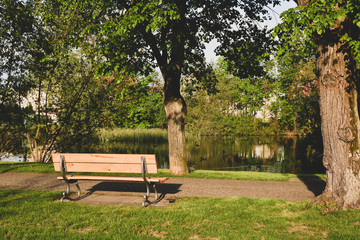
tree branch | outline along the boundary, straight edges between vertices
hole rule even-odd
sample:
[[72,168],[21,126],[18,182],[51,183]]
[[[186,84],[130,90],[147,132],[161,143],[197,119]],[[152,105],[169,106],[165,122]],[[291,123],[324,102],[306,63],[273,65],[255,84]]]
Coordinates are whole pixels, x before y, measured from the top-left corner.
[[149,45],[158,64],[160,68],[160,69],[166,64],[167,60],[167,52],[166,55],[162,55],[159,48],[156,43],[157,41],[156,37],[150,32],[147,32],[145,28],[145,26],[142,26],[141,32],[145,41],[147,45]]
[[177,70],[181,71],[182,66],[183,67],[184,58],[185,36],[184,38],[185,33],[186,17],[185,18],[186,8],[186,1],[180,0],[175,2],[178,8],[180,13],[180,17],[179,21],[176,21],[174,25],[174,29],[177,29],[177,34],[174,34],[175,39],[172,39],[172,43],[173,47],[171,51],[170,56],[171,65],[173,64],[176,66]]

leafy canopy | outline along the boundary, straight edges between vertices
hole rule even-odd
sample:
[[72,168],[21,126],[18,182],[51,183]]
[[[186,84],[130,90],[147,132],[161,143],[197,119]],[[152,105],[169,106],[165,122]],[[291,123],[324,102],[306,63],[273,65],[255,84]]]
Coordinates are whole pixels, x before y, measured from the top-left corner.
[[[42,2],[43,17],[59,31],[59,38],[63,39],[62,44],[85,48],[89,47],[94,51],[92,56],[96,59],[99,69],[99,74],[104,75],[118,72],[120,76],[130,76],[136,73],[141,73],[147,75],[154,66],[159,66],[162,72],[172,70],[181,70],[185,73],[193,72],[206,66],[204,55],[205,44],[216,38],[221,44],[217,51],[233,62],[233,66],[238,66],[242,63],[241,74],[245,74],[251,68],[258,67],[259,63],[254,56],[254,50],[259,49],[255,52],[261,55],[269,44],[262,45],[261,42],[268,39],[268,32],[259,28],[256,24],[268,18],[265,6],[279,4],[280,0],[245,0],[241,1],[227,0],[172,0],[102,1],[98,0],[76,1],[68,1],[52,0]],[[238,54],[242,54],[241,61],[237,61]]]
[[278,36],[282,41],[279,50],[280,55],[291,49],[291,44],[293,41],[293,32],[303,32],[306,37],[302,39],[306,42],[306,47],[313,47],[315,42],[316,43],[327,37],[331,33],[332,37],[336,37],[338,41],[345,42],[351,47],[355,60],[360,64],[360,40],[359,36],[360,32],[360,4],[359,0],[318,0],[316,1],[310,1],[309,5],[301,6],[288,10],[281,15],[284,21],[276,27],[274,34]]

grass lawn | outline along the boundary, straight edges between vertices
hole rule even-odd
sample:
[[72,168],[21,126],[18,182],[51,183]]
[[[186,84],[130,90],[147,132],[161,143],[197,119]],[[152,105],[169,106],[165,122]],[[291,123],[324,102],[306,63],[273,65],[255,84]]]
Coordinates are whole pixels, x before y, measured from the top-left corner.
[[331,212],[327,212],[325,208],[311,206],[306,202],[293,202],[269,199],[227,198],[184,198],[166,207],[147,207],[93,206],[82,205],[75,202],[64,202],[53,201],[59,196],[59,192],[6,190],[0,190],[0,239],[7,239],[146,239],[302,239],[360,239],[360,211],[354,210]]
[[[319,178],[326,179],[325,174],[309,174],[301,175],[282,173],[251,172],[249,171],[222,171],[200,170],[196,170],[191,172],[190,174],[178,176],[172,175],[168,169],[159,169],[159,174],[149,174],[149,176],[183,177],[197,178],[220,179],[246,180],[263,181],[287,181],[291,178],[297,177],[308,178]],[[28,172],[51,173],[55,173],[52,163],[44,164],[45,163],[11,162],[4,162],[0,161],[0,172]],[[127,175],[125,174],[106,174],[109,175]],[[99,174],[104,176],[104,173]],[[135,174],[131,174],[132,176]],[[142,175],[138,174],[140,176]]]

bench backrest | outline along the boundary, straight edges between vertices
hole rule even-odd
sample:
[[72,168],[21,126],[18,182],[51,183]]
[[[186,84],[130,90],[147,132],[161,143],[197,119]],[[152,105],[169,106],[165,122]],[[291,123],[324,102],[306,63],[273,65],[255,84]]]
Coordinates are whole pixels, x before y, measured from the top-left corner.
[[146,167],[147,173],[157,173],[156,157],[152,154],[99,154],[69,153],[57,153],[52,155],[55,171],[61,171],[60,164],[60,155],[64,156],[65,162],[65,168],[67,172],[103,172],[126,173],[142,173],[141,166],[141,157],[146,157]]

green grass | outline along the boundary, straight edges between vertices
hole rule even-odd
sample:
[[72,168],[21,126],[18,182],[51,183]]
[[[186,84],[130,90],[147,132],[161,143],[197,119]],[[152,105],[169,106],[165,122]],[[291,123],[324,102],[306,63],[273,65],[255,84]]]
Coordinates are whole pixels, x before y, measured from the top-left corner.
[[[159,169],[159,174],[149,174],[149,176],[172,177],[184,177],[195,178],[218,179],[245,180],[262,181],[287,181],[291,178],[301,177],[304,178],[317,178],[326,179],[325,174],[309,174],[301,175],[291,174],[273,173],[259,172],[237,171],[222,171],[200,170],[196,170],[191,172],[190,174],[178,176],[172,175],[168,169]],[[14,162],[0,162],[0,172],[28,172],[51,173],[55,173],[52,163],[44,164],[46,163],[28,163],[20,162],[22,163]],[[109,174],[101,173],[95,174],[93,175],[112,175],[135,176],[141,176],[141,174]]]
[[151,207],[89,206],[73,202],[64,203],[52,200],[59,197],[60,192],[5,190],[0,190],[0,239],[360,239],[360,210],[351,210],[326,213],[306,202],[293,202],[269,199],[227,198],[184,198],[166,207]]
[[290,174],[273,173],[259,172],[236,171],[221,171],[201,170],[196,170],[189,175],[195,178],[220,179],[246,180],[263,181],[288,181],[288,179],[292,177],[296,177],[296,175]]
[[0,173],[7,172],[28,172],[47,173],[55,173],[54,168],[52,163],[40,163],[20,162],[12,162],[0,161]]

